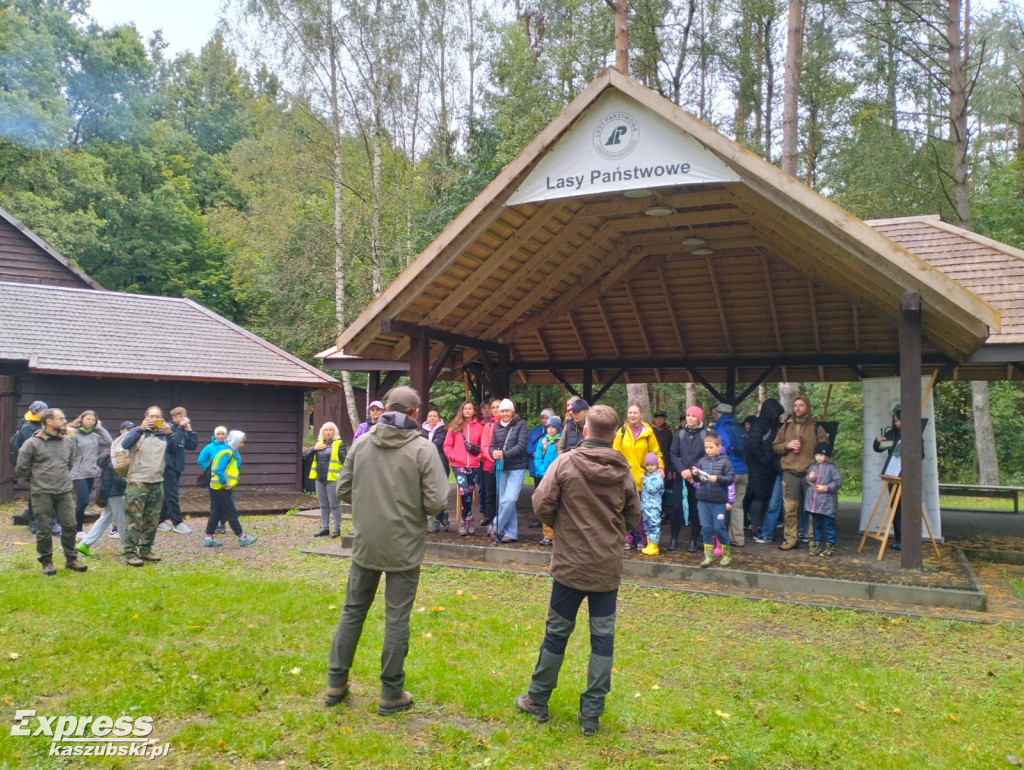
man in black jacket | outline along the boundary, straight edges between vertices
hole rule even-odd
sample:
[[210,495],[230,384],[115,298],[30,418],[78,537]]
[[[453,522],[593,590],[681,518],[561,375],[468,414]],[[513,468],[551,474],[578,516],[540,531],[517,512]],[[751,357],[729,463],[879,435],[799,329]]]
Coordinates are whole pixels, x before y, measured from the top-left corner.
[[168,445],[165,457],[165,467],[163,485],[163,501],[160,515],[161,523],[158,527],[159,531],[173,531],[182,534],[188,534],[193,530],[184,523],[179,500],[179,479],[185,467],[185,452],[196,450],[198,443],[197,433],[192,431],[186,408],[179,406],[171,410],[170,415],[173,423],[170,434],[167,439]]
[[697,510],[696,489],[693,483],[692,468],[704,454],[703,441],[708,432],[702,422],[703,410],[697,406],[690,406],[682,419],[683,424],[673,437],[670,452],[671,469],[677,474],[674,483],[674,503],[671,524],[671,537],[668,550],[673,551],[678,548],[678,536],[683,525],[683,494],[687,497],[691,534],[688,552],[696,552],[698,540],[701,536],[701,527]]
[[748,494],[752,497],[749,511],[754,542],[761,544],[772,542],[782,503],[780,456],[773,451],[773,443],[780,426],[780,417],[785,413],[781,403],[772,397],[762,403],[759,416],[752,421],[749,436],[749,448],[747,453],[748,477]]

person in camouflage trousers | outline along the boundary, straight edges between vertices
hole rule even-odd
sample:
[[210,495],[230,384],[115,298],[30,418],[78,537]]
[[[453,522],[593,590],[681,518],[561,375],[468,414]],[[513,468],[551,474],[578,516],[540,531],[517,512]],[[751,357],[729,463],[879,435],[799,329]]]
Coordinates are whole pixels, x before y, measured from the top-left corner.
[[122,537],[127,565],[137,567],[147,562],[155,563],[161,560],[151,552],[158,527],[163,496],[163,479],[165,468],[165,456],[168,446],[167,437],[171,430],[169,424],[163,419],[162,410],[156,406],[149,407],[141,424],[128,432],[122,441],[122,446],[130,451],[130,457],[125,500],[125,512],[126,530]]

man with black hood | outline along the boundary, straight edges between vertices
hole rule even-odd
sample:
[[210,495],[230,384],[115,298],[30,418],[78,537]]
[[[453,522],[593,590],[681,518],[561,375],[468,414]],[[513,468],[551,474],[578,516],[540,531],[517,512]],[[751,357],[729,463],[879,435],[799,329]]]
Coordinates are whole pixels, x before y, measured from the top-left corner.
[[772,542],[782,503],[780,456],[773,451],[773,443],[779,428],[784,409],[778,399],[768,398],[763,403],[758,417],[753,420],[749,433],[749,448],[746,456],[748,469],[748,493],[751,499],[749,513],[754,542],[761,544]]
[[381,576],[385,575],[385,627],[381,662],[381,696],[378,702],[378,714],[387,715],[411,708],[413,696],[403,690],[405,678],[404,663],[408,651],[410,613],[415,600],[426,543],[425,517],[436,515],[447,502],[449,483],[434,445],[423,436],[417,417],[421,400],[415,389],[402,386],[390,391],[386,409],[360,440],[354,442],[338,477],[338,499],[351,505],[355,531],[344,605],[329,654],[328,683],[325,706],[338,705],[348,694],[350,671],[365,619],[376,595]]

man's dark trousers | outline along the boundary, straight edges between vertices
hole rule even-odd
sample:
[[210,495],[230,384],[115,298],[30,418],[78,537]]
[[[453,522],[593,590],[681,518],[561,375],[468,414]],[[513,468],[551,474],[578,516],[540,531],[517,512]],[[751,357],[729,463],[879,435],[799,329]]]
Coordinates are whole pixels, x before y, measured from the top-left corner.
[[163,482],[164,497],[160,514],[160,521],[170,520],[175,526],[183,522],[183,518],[180,507],[179,490],[180,472],[167,468],[164,473]]

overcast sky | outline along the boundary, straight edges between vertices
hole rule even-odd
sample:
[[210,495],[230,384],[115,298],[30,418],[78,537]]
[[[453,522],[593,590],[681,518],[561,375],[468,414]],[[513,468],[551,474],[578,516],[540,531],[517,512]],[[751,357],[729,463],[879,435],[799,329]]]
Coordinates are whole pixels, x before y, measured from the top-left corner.
[[144,41],[148,41],[155,30],[162,29],[164,38],[169,44],[169,54],[174,55],[189,50],[198,54],[202,46],[210,37],[217,23],[219,4],[216,0],[91,0],[88,13],[104,28],[134,22]]

